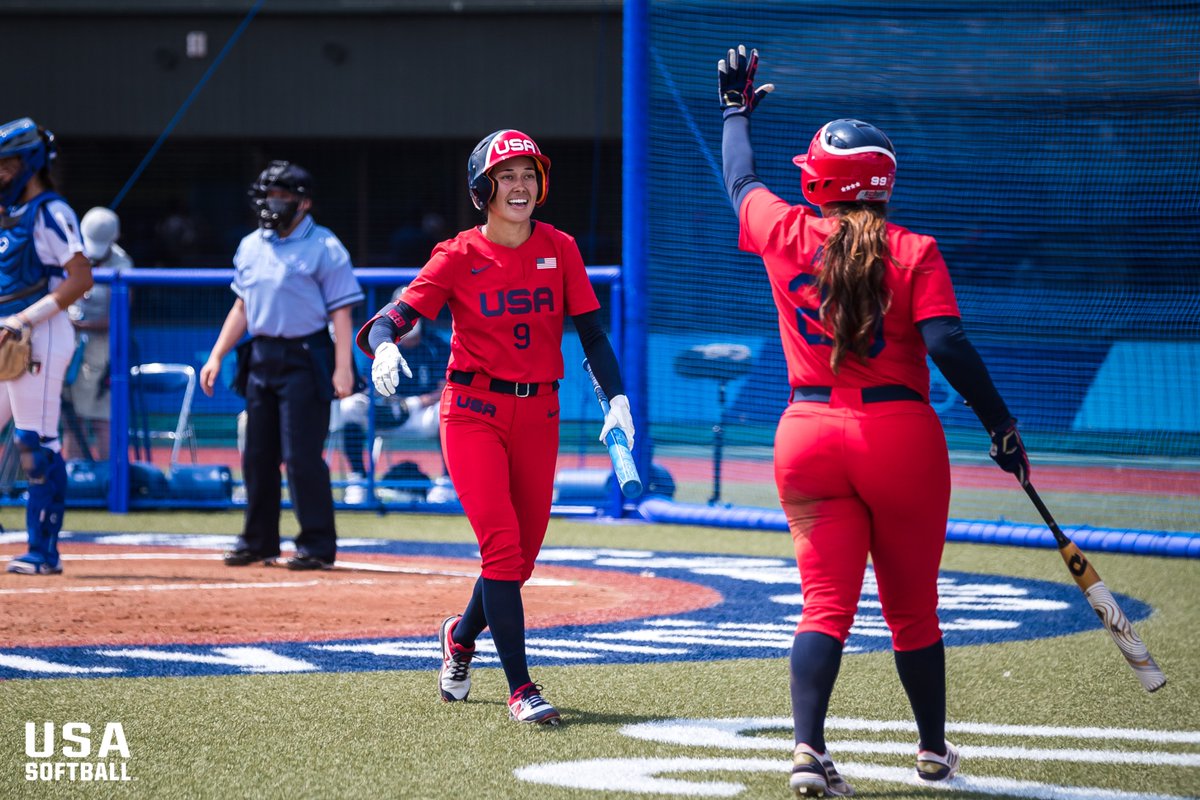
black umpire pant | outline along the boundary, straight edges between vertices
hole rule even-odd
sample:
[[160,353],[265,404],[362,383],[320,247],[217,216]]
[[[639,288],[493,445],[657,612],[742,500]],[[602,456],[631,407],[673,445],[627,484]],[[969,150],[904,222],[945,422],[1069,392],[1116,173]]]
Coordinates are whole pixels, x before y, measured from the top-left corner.
[[301,530],[295,542],[298,553],[333,562],[336,552],[336,532],[329,468],[322,455],[329,424],[332,391],[333,345],[325,329],[307,337],[296,339],[257,337],[250,343],[250,358],[245,391],[247,416],[246,441],[242,464],[247,501],[244,531],[238,546],[267,557],[280,554],[281,464],[285,464],[291,500]]

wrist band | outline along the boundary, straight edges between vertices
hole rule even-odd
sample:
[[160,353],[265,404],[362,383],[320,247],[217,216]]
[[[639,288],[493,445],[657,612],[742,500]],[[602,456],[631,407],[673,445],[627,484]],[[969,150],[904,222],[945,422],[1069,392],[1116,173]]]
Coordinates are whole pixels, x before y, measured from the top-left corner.
[[18,318],[24,318],[31,327],[59,313],[60,309],[54,295],[46,295],[22,311],[17,314]]

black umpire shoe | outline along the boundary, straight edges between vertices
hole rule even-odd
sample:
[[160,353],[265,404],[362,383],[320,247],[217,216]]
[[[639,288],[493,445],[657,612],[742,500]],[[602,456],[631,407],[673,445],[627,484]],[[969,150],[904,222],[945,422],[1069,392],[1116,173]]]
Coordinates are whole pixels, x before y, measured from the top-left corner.
[[228,566],[245,566],[255,564],[262,564],[266,566],[274,565],[278,557],[277,555],[264,555],[248,549],[236,549],[228,551],[224,554],[224,564]]
[[328,570],[333,568],[334,564],[334,560],[327,560],[303,553],[298,553],[287,561],[287,568],[290,570]]

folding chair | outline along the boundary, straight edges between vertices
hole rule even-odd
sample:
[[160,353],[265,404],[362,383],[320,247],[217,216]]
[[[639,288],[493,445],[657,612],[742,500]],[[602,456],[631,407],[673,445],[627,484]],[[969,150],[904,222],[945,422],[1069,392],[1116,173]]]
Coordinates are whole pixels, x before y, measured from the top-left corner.
[[[191,420],[191,409],[196,383],[196,372],[191,365],[168,363],[147,363],[131,367],[131,393],[134,409],[133,419],[135,428],[135,448],[140,459],[140,448],[144,447],[145,461],[151,462],[151,443],[155,438],[172,441],[172,447],[169,466],[173,469],[179,462],[180,451],[185,440],[189,446],[192,464],[197,464],[197,447]],[[174,430],[151,430],[148,397],[156,395],[169,395],[182,392],[182,400]]]

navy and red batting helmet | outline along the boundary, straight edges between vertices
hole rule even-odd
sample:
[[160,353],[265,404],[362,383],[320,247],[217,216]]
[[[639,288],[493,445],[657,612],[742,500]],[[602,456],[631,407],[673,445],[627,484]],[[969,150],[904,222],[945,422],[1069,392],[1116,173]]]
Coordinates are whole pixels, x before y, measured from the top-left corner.
[[474,206],[479,210],[484,210],[496,190],[496,184],[489,174],[496,165],[511,158],[524,156],[534,159],[539,186],[535,205],[542,205],[548,193],[548,178],[551,162],[529,136],[517,130],[501,129],[483,138],[472,151],[468,163],[468,188]]
[[825,124],[813,138],[806,154],[796,156],[792,161],[803,171],[802,188],[805,199],[816,206],[837,202],[888,202],[894,186],[896,166],[895,148],[885,133],[870,123],[852,119],[838,119]]

